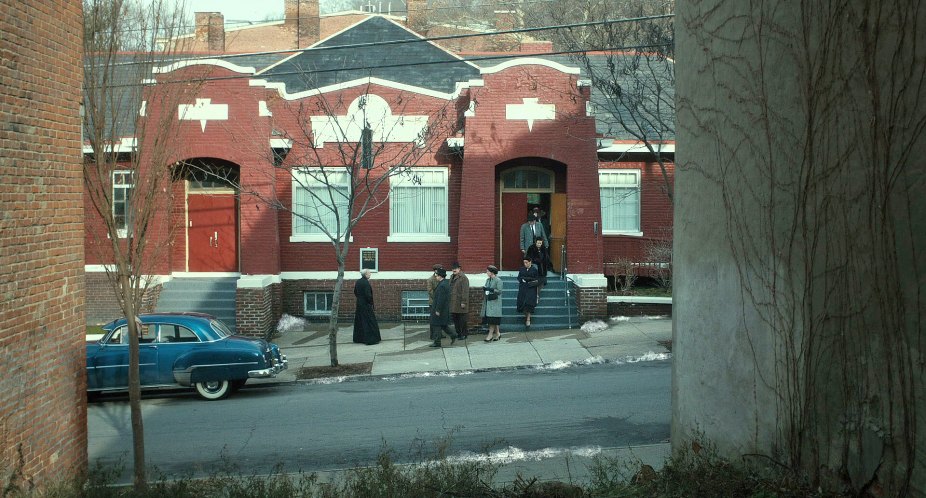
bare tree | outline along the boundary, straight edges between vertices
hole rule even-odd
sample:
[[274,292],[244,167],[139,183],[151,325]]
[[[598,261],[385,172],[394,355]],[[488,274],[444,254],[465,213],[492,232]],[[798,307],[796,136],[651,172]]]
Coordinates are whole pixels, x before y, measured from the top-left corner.
[[[668,164],[674,160],[674,151],[668,154],[663,146],[675,140],[674,51],[673,0],[632,1],[628,0],[581,0],[577,2],[547,2],[537,4],[522,14],[525,24],[536,27],[582,23],[593,23],[592,25],[539,32],[554,42],[556,52],[569,52],[572,62],[579,65],[592,86],[591,101],[600,129],[605,136],[623,136],[638,142],[646,153],[658,163],[663,177],[665,193],[672,200],[673,186]],[[598,23],[609,19],[616,19],[610,23]]]
[[196,92],[196,84],[175,85],[168,90],[151,91],[145,83],[150,80],[152,67],[170,62],[173,53],[153,50],[156,38],[171,34],[181,23],[182,6],[157,0],[148,3],[114,0],[84,0],[84,80],[83,135],[85,145],[84,176],[87,201],[97,218],[88,231],[88,252],[107,264],[106,273],[127,323],[130,347],[128,379],[134,458],[134,484],[137,489],[146,486],[143,424],[140,403],[139,353],[139,315],[155,266],[164,261],[166,244],[151,244],[152,240],[168,237],[166,214],[170,206],[168,156],[176,145],[178,124],[174,113],[160,113],[158,119],[148,119],[146,109],[155,105],[170,109]]
[[[371,212],[382,207],[392,198],[398,200],[395,186],[399,184],[420,185],[428,183],[430,173],[415,167],[448,164],[443,139],[452,135],[458,124],[453,101],[440,101],[433,98],[406,92],[386,91],[387,99],[376,94],[377,89],[369,84],[333,94],[319,94],[296,101],[277,100],[273,108],[274,129],[278,137],[290,145],[285,157],[258,152],[273,166],[262,181],[276,187],[268,194],[235,177],[222,177],[224,181],[234,186],[241,195],[292,215],[293,231],[314,241],[329,242],[337,268],[329,321],[329,347],[331,366],[338,366],[337,343],[338,318],[348,255],[355,227]],[[408,203],[424,202],[428,199],[403,194],[401,201]],[[184,167],[203,169],[202,165],[190,163]],[[277,190],[281,185],[290,185],[291,189]],[[224,174],[208,169],[207,174]]]

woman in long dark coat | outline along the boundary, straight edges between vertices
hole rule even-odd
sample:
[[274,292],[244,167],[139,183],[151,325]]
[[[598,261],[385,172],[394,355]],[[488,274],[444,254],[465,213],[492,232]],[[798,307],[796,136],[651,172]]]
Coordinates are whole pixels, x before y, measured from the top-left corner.
[[361,272],[361,278],[355,283],[354,292],[356,299],[356,306],[353,330],[353,342],[371,345],[381,342],[381,336],[374,310],[374,304],[372,288],[369,282],[371,271],[367,269]]
[[526,256],[523,259],[524,266],[519,271],[518,280],[517,311],[525,314],[525,325],[528,329],[531,325],[531,316],[538,302],[538,295],[537,290],[540,283],[539,275],[537,269],[532,263],[531,259]]

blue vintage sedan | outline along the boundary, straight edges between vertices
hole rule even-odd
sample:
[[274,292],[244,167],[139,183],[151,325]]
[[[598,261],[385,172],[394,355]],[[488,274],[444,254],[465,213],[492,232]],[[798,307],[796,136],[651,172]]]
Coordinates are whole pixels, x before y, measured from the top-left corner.
[[[211,315],[199,313],[157,313],[140,315],[139,362],[142,389],[159,388],[193,387],[200,396],[208,400],[221,399],[244,385],[249,378],[273,377],[288,366],[287,360],[276,345],[263,340],[233,335],[223,323]],[[129,343],[126,320],[122,318],[104,325],[104,335],[98,342],[87,342],[87,374],[88,392],[125,391],[128,385]]]

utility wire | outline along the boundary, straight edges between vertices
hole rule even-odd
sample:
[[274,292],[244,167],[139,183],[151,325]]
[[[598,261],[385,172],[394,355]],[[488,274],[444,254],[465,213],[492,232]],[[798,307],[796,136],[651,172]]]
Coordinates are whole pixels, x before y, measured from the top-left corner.
[[[460,59],[436,61],[412,62],[389,64],[360,66],[313,70],[309,69],[273,73],[273,77],[296,75],[354,71],[373,71],[379,69],[459,63],[464,62],[477,62],[495,60],[503,60],[530,57],[540,57],[558,55],[565,55],[594,52],[601,52],[612,53],[639,51],[650,49],[656,49],[673,45],[671,43],[653,44],[607,48],[591,50],[582,49],[540,53],[536,54],[527,54],[518,52],[497,54]],[[195,83],[244,79],[266,79],[256,75],[233,75],[227,76],[165,81],[159,84]],[[143,86],[143,83],[131,83],[127,84],[110,85],[106,88],[119,88]]]
[[[370,42],[296,49],[289,49],[233,54],[226,54],[196,57],[187,57],[173,56],[156,62],[162,64],[168,64],[173,61],[188,61],[220,59],[231,59],[239,57],[247,57],[269,55],[292,54],[308,50],[317,51],[360,48],[374,46],[393,45],[484,37],[565,29],[656,20],[674,17],[674,13],[661,15],[597,21],[506,30],[486,33],[476,33],[415,38],[377,42]],[[152,64],[154,62],[150,61],[130,61],[111,64],[114,66],[123,65]]]

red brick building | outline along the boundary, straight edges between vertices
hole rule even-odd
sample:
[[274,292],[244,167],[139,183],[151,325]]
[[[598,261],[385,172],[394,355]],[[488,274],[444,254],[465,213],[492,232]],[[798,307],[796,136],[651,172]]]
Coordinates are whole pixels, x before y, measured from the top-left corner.
[[[145,108],[147,119],[158,119],[162,112],[176,115],[182,131],[167,168],[173,168],[172,205],[160,243],[172,248],[155,273],[161,283],[180,277],[227,277],[235,280],[235,319],[239,333],[265,334],[281,314],[324,315],[337,274],[332,243],[323,230],[294,215],[318,187],[311,176],[300,177],[299,168],[344,170],[344,143],[358,151],[367,127],[381,167],[402,163],[403,175],[392,176],[372,195],[380,204],[356,223],[346,263],[348,281],[357,279],[363,249],[374,258],[377,313],[381,319],[405,318],[433,263],[461,262],[477,290],[490,263],[512,272],[520,267],[519,231],[531,206],[548,212],[554,268],[569,275],[580,320],[606,315],[604,264],[613,252],[643,263],[645,238],[664,235],[671,224],[671,205],[660,170],[648,155],[634,150],[639,144],[602,127],[594,104],[594,89],[568,57],[549,54],[482,54],[475,63],[430,42],[388,16],[370,16],[306,49],[286,54],[227,55],[211,59],[199,57],[155,69],[150,92],[169,87],[168,80],[192,81],[194,71],[210,70],[196,99],[175,109]],[[177,172],[184,163],[234,180],[223,184]],[[354,309],[349,284],[342,296],[341,314],[348,317]],[[88,260],[88,283],[107,260]],[[106,312],[103,298],[90,308]],[[473,291],[474,309],[479,310],[480,295]],[[272,209],[267,199],[278,201],[283,209]]]
[[0,18],[0,140],[0,364],[3,374],[0,378],[0,485],[6,493],[30,495],[30,491],[87,470],[87,444],[83,254],[82,168],[80,162],[81,120],[81,2],[72,1],[48,1],[44,2],[3,2]]

